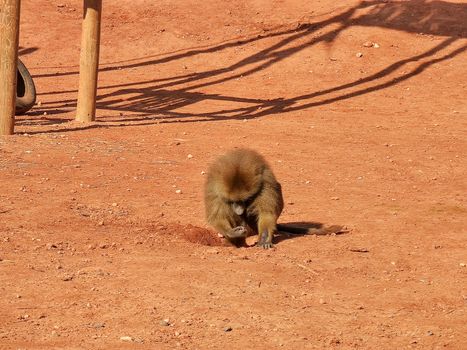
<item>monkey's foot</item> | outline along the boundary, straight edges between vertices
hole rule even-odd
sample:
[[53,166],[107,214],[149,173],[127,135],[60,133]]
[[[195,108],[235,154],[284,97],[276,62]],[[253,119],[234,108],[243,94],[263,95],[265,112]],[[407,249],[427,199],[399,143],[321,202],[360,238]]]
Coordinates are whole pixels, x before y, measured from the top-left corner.
[[258,245],[264,249],[269,249],[274,248],[274,245],[271,243],[265,242],[267,243],[265,243]]
[[264,234],[260,236],[258,243],[257,242],[258,247],[261,247],[265,249],[269,249],[274,247],[273,243],[268,239],[268,235],[266,234]]

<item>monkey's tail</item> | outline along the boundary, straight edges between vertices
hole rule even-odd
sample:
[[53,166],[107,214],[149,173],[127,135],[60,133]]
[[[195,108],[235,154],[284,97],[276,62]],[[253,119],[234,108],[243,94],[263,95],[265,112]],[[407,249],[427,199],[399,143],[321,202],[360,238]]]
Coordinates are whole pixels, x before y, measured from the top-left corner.
[[323,235],[342,234],[350,232],[345,226],[337,225],[326,226],[322,224],[310,223],[294,223],[292,224],[277,224],[278,231],[287,232],[285,233],[300,235]]

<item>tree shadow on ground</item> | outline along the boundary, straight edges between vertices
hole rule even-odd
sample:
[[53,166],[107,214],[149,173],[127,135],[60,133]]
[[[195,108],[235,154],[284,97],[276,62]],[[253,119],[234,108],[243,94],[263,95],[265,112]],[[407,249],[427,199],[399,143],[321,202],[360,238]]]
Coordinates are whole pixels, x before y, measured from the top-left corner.
[[[395,2],[365,1],[330,18],[318,22],[302,23],[291,28],[224,43],[205,48],[197,48],[155,59],[102,68],[101,71],[118,70],[159,64],[207,53],[213,54],[229,48],[242,46],[267,39],[277,38],[277,43],[222,68],[164,78],[104,86],[99,89],[97,108],[102,111],[120,112],[121,117],[99,118],[101,124],[88,125],[78,129],[101,127],[115,127],[130,124],[144,125],[162,122],[222,121],[228,119],[248,119],[301,110],[322,105],[330,104],[390,87],[419,74],[435,64],[455,57],[467,50],[467,44],[462,46],[454,45],[461,39],[467,37],[467,5],[436,1],[417,0],[409,2]],[[353,26],[376,26],[400,31],[445,36],[443,40],[421,54],[401,59],[378,71],[365,77],[325,89],[306,93],[290,98],[279,97],[272,99],[251,98],[200,92],[199,89],[215,86],[260,72],[280,62],[297,53],[320,43],[331,43],[346,30]],[[76,107],[76,99],[62,100],[58,99],[44,104],[42,109],[49,114],[58,113]],[[182,112],[188,107],[199,103],[211,103],[211,110],[202,113]],[[235,106],[224,108],[212,108],[220,102]],[[53,95],[64,93],[64,90],[47,93]],[[52,75],[39,75],[35,78],[49,77]],[[67,72],[63,74],[77,74],[77,72]],[[131,117],[124,117],[127,113],[131,113]]]

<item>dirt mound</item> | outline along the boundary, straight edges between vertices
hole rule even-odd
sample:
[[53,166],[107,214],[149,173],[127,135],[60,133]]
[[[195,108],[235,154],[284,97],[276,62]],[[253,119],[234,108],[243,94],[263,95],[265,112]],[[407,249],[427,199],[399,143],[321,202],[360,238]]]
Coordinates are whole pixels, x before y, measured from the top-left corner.
[[222,238],[218,237],[216,233],[210,230],[203,228],[191,225],[183,225],[182,237],[188,241],[194,243],[209,246],[220,246],[224,245]]
[[208,229],[196,226],[190,224],[186,225],[174,224],[167,224],[163,234],[172,235],[178,238],[180,238],[192,243],[208,246],[223,246],[224,244],[222,238],[218,237],[216,233]]

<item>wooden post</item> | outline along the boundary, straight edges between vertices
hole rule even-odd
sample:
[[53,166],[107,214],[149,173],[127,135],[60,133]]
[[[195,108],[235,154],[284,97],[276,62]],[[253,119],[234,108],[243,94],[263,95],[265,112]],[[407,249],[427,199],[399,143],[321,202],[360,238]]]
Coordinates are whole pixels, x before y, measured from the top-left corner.
[[90,122],[95,120],[98,69],[100,40],[100,29],[102,6],[102,0],[83,0],[84,3],[81,44],[79,84],[76,120],[84,122]]
[[0,135],[11,135],[14,131],[14,125],[16,94],[17,66],[19,33],[20,0],[0,0],[0,92]]

